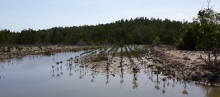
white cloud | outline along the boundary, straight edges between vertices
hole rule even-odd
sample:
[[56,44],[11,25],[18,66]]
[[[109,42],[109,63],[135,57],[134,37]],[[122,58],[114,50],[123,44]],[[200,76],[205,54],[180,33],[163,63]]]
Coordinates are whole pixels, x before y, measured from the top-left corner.
[[181,13],[179,13],[175,15],[174,20],[182,21],[185,20],[185,21],[189,19],[188,18],[185,14]]

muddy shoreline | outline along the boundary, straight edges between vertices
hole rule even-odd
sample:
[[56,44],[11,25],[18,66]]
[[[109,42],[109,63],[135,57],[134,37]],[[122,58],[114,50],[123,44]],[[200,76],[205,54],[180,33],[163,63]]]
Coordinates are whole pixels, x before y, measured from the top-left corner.
[[181,50],[177,50],[174,46],[166,45],[159,45],[161,46],[156,46],[151,49],[152,53],[154,56],[154,58],[152,58],[156,64],[155,64],[160,71],[162,71],[163,74],[169,77],[186,80],[196,82],[194,83],[199,84],[211,86],[220,86],[220,80],[215,76],[215,72],[212,71],[207,68],[207,65],[204,60],[202,60],[200,56],[204,57],[205,58],[207,56],[205,52],[203,51],[193,51]]

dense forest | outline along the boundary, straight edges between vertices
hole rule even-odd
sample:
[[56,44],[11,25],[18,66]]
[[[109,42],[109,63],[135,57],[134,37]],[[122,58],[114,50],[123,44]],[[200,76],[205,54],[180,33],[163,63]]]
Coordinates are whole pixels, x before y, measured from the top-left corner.
[[172,21],[168,19],[163,20],[158,18],[154,18],[140,17],[134,19],[126,20],[122,19],[115,22],[105,24],[91,25],[78,26],[66,27],[57,27],[46,29],[40,30],[26,29],[19,32],[13,32],[6,29],[0,30],[0,44],[5,45],[24,44],[28,44],[45,45],[52,44],[75,45],[88,45],[111,44],[116,44],[120,43],[127,44],[151,44],[155,45],[162,44],[176,45],[180,49],[196,50],[209,49],[213,47],[220,46],[220,13],[216,12],[210,8],[205,8],[198,11],[198,17],[193,19],[193,22],[181,21]]
[[178,37],[178,36],[181,32],[181,27],[182,23],[178,21],[171,21],[167,19],[164,20],[152,18],[150,19],[143,17],[127,20],[120,20],[113,23],[101,24],[95,26],[91,26],[87,25],[76,27],[55,27],[50,29],[40,30],[36,31],[31,29],[23,30],[21,32],[17,33],[11,32],[8,30],[2,30],[0,36],[0,43],[3,44],[69,44],[73,45],[78,44],[112,44],[117,43],[117,42],[122,40],[123,41],[127,44],[151,44],[155,37],[159,37],[161,41],[162,42],[166,44],[172,44],[174,43],[172,39]]

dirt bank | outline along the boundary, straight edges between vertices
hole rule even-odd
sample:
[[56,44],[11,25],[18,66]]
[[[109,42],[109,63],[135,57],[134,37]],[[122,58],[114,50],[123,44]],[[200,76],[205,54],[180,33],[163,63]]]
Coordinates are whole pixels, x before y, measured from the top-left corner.
[[200,84],[211,85],[219,86],[220,85],[219,82],[220,82],[219,78],[217,78],[216,74],[218,70],[214,69],[209,69],[207,65],[204,60],[200,57],[200,54],[203,58],[207,58],[207,56],[205,52],[203,51],[195,51],[177,50],[174,46],[164,45],[159,45],[161,46],[156,46],[152,48],[152,54],[156,57],[154,58],[153,58],[156,64],[161,71],[163,71],[163,74],[171,77],[175,77],[179,79],[183,79],[193,81]]

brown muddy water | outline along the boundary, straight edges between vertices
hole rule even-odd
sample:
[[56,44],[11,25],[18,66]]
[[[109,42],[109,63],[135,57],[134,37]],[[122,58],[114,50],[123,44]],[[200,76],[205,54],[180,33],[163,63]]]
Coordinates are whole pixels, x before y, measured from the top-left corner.
[[[216,87],[212,87],[197,85],[192,82],[188,82],[178,81],[175,79],[168,79],[164,81],[162,80],[163,76],[152,73],[150,69],[144,69],[137,73],[125,73],[121,76],[119,72],[115,75],[104,72],[100,73],[95,71],[90,68],[87,68],[77,63],[73,63],[71,68],[67,64],[66,60],[72,57],[79,56],[81,52],[71,52],[67,53],[59,53],[52,56],[45,56],[41,55],[27,56],[23,58],[18,59],[18,58],[5,62],[0,63],[0,97],[220,97],[220,88]],[[57,66],[56,62],[60,62],[61,61],[64,63],[61,63]],[[52,65],[56,67],[52,68]]]

